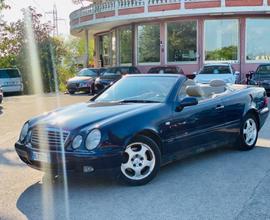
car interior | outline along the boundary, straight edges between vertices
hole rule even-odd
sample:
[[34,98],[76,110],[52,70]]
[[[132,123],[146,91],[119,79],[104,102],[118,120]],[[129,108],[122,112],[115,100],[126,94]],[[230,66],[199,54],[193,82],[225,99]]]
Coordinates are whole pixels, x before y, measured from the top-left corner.
[[178,96],[178,100],[180,100],[187,96],[191,97],[195,97],[200,101],[212,98],[215,98],[220,96],[225,95],[234,90],[234,89],[229,86],[222,80],[213,80],[208,84],[203,84],[195,83],[195,81],[188,79],[184,84]]

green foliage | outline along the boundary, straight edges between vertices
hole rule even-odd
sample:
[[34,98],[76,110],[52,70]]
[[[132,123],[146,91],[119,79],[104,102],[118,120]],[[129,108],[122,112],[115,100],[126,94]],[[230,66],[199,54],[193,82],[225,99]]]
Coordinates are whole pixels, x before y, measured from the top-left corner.
[[[57,37],[50,36],[51,28],[48,23],[42,23],[41,20],[42,15],[36,12],[34,8],[29,7],[27,11],[24,11],[25,14],[30,12],[34,37],[35,42],[30,43],[36,44],[43,85],[44,92],[55,92],[55,87],[54,72],[56,72],[58,77],[58,84],[61,91],[65,91],[66,83],[67,79],[73,76],[76,72],[76,65],[78,61],[77,57],[83,56],[85,48],[85,43],[83,40],[75,38],[71,38],[67,40]],[[28,38],[25,28],[25,18],[9,24],[5,22],[0,22],[0,68],[16,67],[19,68],[22,74],[25,91],[27,93],[32,93],[33,83],[33,79],[31,74]],[[93,57],[94,45],[93,41],[90,41],[89,53],[91,57]],[[3,1],[1,0],[0,7],[4,7],[2,5]]]
[[217,49],[213,51],[206,51],[206,60],[237,60],[238,49],[237,46],[231,46],[227,47],[224,47],[220,49]]
[[[172,62],[174,61],[192,61],[196,60],[195,54],[197,46],[197,26],[196,22],[192,21],[187,21],[183,22],[177,23],[172,23],[168,24],[168,60]],[[190,57],[186,60],[185,60],[184,55],[190,51],[194,51],[194,58]]]
[[120,62],[121,64],[132,63],[132,33],[131,28],[120,29]]
[[139,47],[139,61],[140,63],[149,62],[159,62],[160,60],[160,30],[159,25],[142,25],[144,26],[139,26],[138,35],[139,33],[139,43],[138,41]]

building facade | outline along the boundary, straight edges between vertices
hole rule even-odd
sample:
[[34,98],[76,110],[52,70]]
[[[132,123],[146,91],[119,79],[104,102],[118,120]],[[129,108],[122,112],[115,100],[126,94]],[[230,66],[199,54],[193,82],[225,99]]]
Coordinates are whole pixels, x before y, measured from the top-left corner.
[[[95,43],[95,64],[98,68],[102,62],[104,66],[127,65],[136,65],[142,72],[146,72],[151,66],[162,65],[176,65],[181,66],[186,74],[198,71],[204,63],[221,62],[227,62],[232,63],[236,70],[241,72],[242,78],[251,70],[255,70],[259,63],[270,62],[270,0],[121,0],[117,1],[109,0],[97,1],[89,6],[72,12],[70,18],[71,34],[88,40],[94,37]],[[88,54],[85,54],[85,61],[88,61]]]

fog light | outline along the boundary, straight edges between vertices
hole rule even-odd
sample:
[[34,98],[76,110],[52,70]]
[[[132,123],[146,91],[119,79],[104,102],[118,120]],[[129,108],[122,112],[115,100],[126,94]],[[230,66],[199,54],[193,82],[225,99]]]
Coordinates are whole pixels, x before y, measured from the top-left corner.
[[90,166],[83,166],[83,172],[85,173],[89,173],[94,171],[94,168]]

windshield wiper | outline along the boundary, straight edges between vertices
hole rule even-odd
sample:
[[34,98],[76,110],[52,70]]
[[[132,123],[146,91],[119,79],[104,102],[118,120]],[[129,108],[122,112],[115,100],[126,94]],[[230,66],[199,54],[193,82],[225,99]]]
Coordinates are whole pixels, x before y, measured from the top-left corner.
[[115,102],[120,103],[161,103],[159,101],[147,100],[135,100],[129,99],[131,100],[126,99],[128,100],[120,100]]

